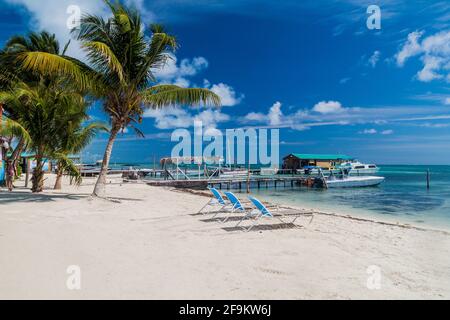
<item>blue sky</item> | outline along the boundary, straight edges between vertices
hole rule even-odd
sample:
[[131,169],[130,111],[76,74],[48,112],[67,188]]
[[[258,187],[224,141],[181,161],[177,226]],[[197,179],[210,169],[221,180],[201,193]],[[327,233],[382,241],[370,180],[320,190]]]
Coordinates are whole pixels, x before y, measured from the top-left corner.
[[[113,153],[112,162],[149,162],[155,157],[168,156],[175,143],[169,140],[174,128],[192,127],[194,119],[201,119],[206,126],[221,129],[247,127],[280,128],[280,156],[291,152],[314,153],[346,153],[362,160],[384,164],[450,164],[450,3],[443,1],[363,1],[349,0],[343,1],[203,0],[168,0],[150,1],[128,0],[141,10],[147,23],[163,23],[178,39],[181,46],[172,62],[159,72],[160,81],[183,85],[207,87],[221,95],[224,105],[221,109],[182,109],[147,112],[141,130],[146,133],[146,139],[139,139],[129,131],[120,136]],[[69,40],[67,7],[72,4],[80,5],[81,10],[106,15],[102,1],[82,0],[48,0],[44,2],[32,0],[0,0],[0,44],[4,43],[11,35],[44,28],[56,34],[61,41]],[[371,4],[379,5],[381,12],[381,30],[369,30],[366,25],[367,7]],[[85,152],[86,160],[101,159],[107,136],[99,136]],[[91,112],[94,119],[106,119],[98,106],[93,106]],[[84,56],[75,43],[69,52],[80,58]]]

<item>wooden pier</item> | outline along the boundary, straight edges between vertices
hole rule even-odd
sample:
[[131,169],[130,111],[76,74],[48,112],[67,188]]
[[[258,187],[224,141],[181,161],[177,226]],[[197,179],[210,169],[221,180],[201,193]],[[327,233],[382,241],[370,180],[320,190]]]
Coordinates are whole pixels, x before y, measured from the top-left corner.
[[226,189],[224,190],[236,189],[241,190],[255,188],[259,189],[264,188],[273,188],[284,187],[282,188],[307,185],[307,178],[299,175],[278,175],[274,176],[252,176],[248,179],[247,177],[220,178],[206,179],[178,180],[148,180],[146,184],[156,186],[163,186],[179,188],[201,189],[205,189],[208,187],[213,187],[219,189]]

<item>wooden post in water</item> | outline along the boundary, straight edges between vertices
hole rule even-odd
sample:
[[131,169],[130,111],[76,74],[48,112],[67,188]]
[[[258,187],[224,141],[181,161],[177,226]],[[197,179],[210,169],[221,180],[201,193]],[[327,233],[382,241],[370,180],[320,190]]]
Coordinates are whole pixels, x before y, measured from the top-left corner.
[[247,182],[246,185],[247,183],[247,194],[251,193],[250,192],[250,162],[248,166]]
[[431,170],[427,169],[426,182],[427,180],[427,189],[430,189],[430,171]]

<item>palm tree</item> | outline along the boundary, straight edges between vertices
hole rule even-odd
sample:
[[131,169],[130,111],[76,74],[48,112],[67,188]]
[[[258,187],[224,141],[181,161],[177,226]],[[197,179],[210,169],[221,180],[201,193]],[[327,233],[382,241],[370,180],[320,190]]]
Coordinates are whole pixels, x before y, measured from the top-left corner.
[[43,78],[39,84],[32,87],[24,83],[17,83],[14,88],[7,91],[0,92],[0,102],[8,106],[14,111],[17,122],[25,129],[29,136],[29,147],[35,155],[36,165],[33,171],[32,179],[32,192],[41,192],[43,189],[44,175],[43,166],[48,159],[55,159],[63,161],[66,150],[62,142],[72,139],[65,136],[67,131],[66,128],[72,123],[79,123],[80,119],[80,114],[85,115],[85,111],[78,108],[74,108],[74,106],[85,106],[84,97],[75,90],[71,91],[69,87],[65,85],[65,80],[52,82],[50,86],[46,84]]
[[[21,69],[21,63],[17,59],[19,55],[25,52],[47,52],[53,54],[63,55],[67,49],[70,42],[66,44],[64,50],[60,53],[60,46],[55,36],[46,31],[38,33],[32,32],[25,36],[18,35],[10,38],[7,42],[5,46],[0,52],[0,90],[5,91],[11,90],[16,84],[22,82],[32,86],[36,85],[45,78],[48,85],[53,80],[49,77],[45,77],[41,74],[31,71],[27,72]],[[17,143],[12,153],[7,159],[16,166],[21,153],[24,151],[27,142],[24,135],[19,134],[15,136]],[[12,106],[5,104],[0,105],[0,113],[4,110],[7,115],[10,123],[17,119],[16,111]],[[13,137],[11,134],[9,143]]]
[[56,121],[61,120],[65,121],[69,116],[72,120],[59,127],[61,130],[57,135],[57,142],[54,147],[52,158],[56,160],[57,167],[56,172],[57,174],[54,189],[56,190],[60,190],[62,186],[62,178],[65,173],[78,184],[81,183],[81,175],[79,169],[69,157],[72,154],[78,154],[87,146],[94,137],[98,131],[109,131],[106,125],[100,122],[92,122],[83,127],[84,122],[88,121],[89,117],[86,111],[87,103],[80,100],[81,104],[74,103],[68,107],[69,109],[64,110],[67,115],[63,117],[59,117]]
[[45,31],[41,31],[40,33],[32,32],[26,36],[18,35],[11,37],[6,43],[4,48],[0,52],[0,88],[3,90],[9,88],[17,82],[21,81],[29,84],[39,82],[43,75],[35,72],[24,72],[21,68],[21,64],[17,57],[21,54],[27,52],[45,52],[64,56],[65,52],[69,46],[70,42],[66,44],[64,49],[61,53],[59,43],[55,35]]
[[[18,163],[17,162],[21,152],[26,149],[26,147],[31,141],[29,134],[25,128],[19,123],[13,120],[6,117],[5,115],[0,118],[0,137],[4,138],[8,144],[10,150],[5,150],[5,154],[7,157],[6,162],[11,162],[13,166],[17,168]],[[15,138],[20,142],[13,148],[12,143]],[[8,157],[7,152],[11,150],[11,156]],[[2,152],[4,147],[0,146],[0,152]],[[6,170],[6,175],[10,174]],[[14,179],[14,176],[9,178]]]
[[103,101],[103,108],[109,116],[111,124],[110,136],[105,151],[100,174],[94,189],[93,195],[99,196],[106,182],[106,177],[112,151],[117,134],[126,127],[136,129],[134,125],[141,122],[145,108],[159,108],[178,105],[186,106],[205,104],[220,106],[220,98],[211,91],[201,88],[183,88],[173,85],[159,85],[154,75],[155,70],[162,68],[170,57],[170,53],[175,51],[177,44],[175,38],[165,32],[161,25],[153,25],[150,29],[149,39],[145,33],[139,12],[118,2],[112,3],[107,0],[103,0],[111,11],[112,17],[106,20],[100,17],[92,15],[85,15],[81,20],[80,28],[74,31],[75,36],[81,43],[86,52],[90,65],[86,65],[72,58],[44,52],[26,52],[20,55],[19,59],[24,69],[45,74],[56,74],[68,76],[82,89],[88,89]]

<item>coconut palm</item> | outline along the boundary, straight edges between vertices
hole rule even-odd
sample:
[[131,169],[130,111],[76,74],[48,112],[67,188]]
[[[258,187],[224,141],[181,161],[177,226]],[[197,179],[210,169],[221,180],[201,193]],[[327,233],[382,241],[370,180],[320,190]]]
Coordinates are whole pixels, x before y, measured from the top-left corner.
[[[21,152],[26,149],[26,146],[32,141],[26,129],[19,123],[4,116],[0,120],[0,137],[4,137],[1,139],[7,142],[9,150],[5,150],[5,155],[9,151],[11,151],[11,156],[7,157],[6,162],[11,162],[13,166],[17,168],[18,162],[19,157]],[[12,143],[14,139],[19,141],[14,148]],[[2,152],[1,147],[0,145],[0,152]],[[8,170],[5,174],[9,174]],[[13,179],[15,177],[10,177]]]
[[26,36],[18,35],[11,37],[6,43],[4,47],[0,52],[0,88],[5,89],[9,88],[17,82],[21,81],[29,84],[40,81],[43,75],[35,72],[24,72],[21,68],[21,63],[17,58],[21,53],[28,52],[45,52],[58,55],[64,55],[68,47],[70,42],[67,43],[63,51],[60,51],[60,45],[55,35],[45,31],[41,31],[40,33],[32,32]]
[[106,176],[113,147],[117,134],[128,126],[135,130],[135,125],[141,122],[145,108],[159,108],[178,105],[184,106],[199,105],[220,105],[220,98],[211,91],[201,88],[183,88],[173,85],[159,85],[154,74],[156,70],[163,68],[172,53],[177,47],[176,39],[165,32],[161,25],[153,25],[149,31],[149,35],[145,34],[143,25],[139,12],[118,2],[105,1],[111,12],[111,18],[106,20],[100,17],[88,14],[82,17],[80,27],[74,31],[74,36],[80,41],[89,61],[89,66],[71,58],[43,52],[26,52],[21,54],[19,58],[24,69],[45,74],[63,74],[68,77],[82,89],[90,89],[92,93],[102,100],[104,110],[109,116],[111,124],[110,136],[104,154],[101,170],[93,194],[99,196],[106,181]]
[[81,104],[74,103],[65,110],[66,116],[60,117],[55,121],[66,121],[69,117],[71,120],[64,125],[58,126],[62,130],[56,134],[57,139],[53,149],[52,158],[56,160],[56,179],[54,189],[59,190],[62,186],[62,178],[64,174],[70,176],[77,184],[81,183],[81,176],[79,168],[74,163],[70,156],[72,154],[78,154],[88,145],[97,133],[99,131],[109,131],[105,124],[98,122],[92,122],[83,127],[83,124],[90,119],[86,111],[86,103],[80,100]]
[[30,86],[24,83],[17,83],[14,88],[7,91],[0,92],[0,101],[14,110],[16,121],[25,129],[29,136],[29,149],[35,154],[36,166],[33,171],[32,179],[32,192],[41,192],[43,188],[44,175],[43,166],[48,159],[55,159],[63,161],[63,157],[68,150],[64,147],[62,142],[72,139],[67,136],[67,127],[73,124],[80,122],[80,117],[85,116],[85,110],[73,106],[85,106],[84,98],[75,90],[71,91],[69,87],[65,85],[65,80],[53,82],[49,86],[43,78],[37,86]]
[[[32,71],[27,71],[21,70],[21,65],[19,60],[17,59],[19,55],[25,52],[46,52],[63,56],[69,44],[68,42],[61,53],[59,43],[55,36],[46,31],[38,33],[32,32],[25,36],[19,35],[11,37],[6,43],[4,48],[0,52],[0,91],[11,90],[18,82],[22,82],[32,86],[36,85],[44,79],[47,84],[52,83],[52,78]],[[25,149],[27,142],[24,135],[14,135],[17,142],[13,151],[7,159],[16,166],[21,153]],[[0,106],[1,111],[5,110],[10,122],[18,119],[14,107],[6,104]],[[10,143],[13,136],[10,136]]]

